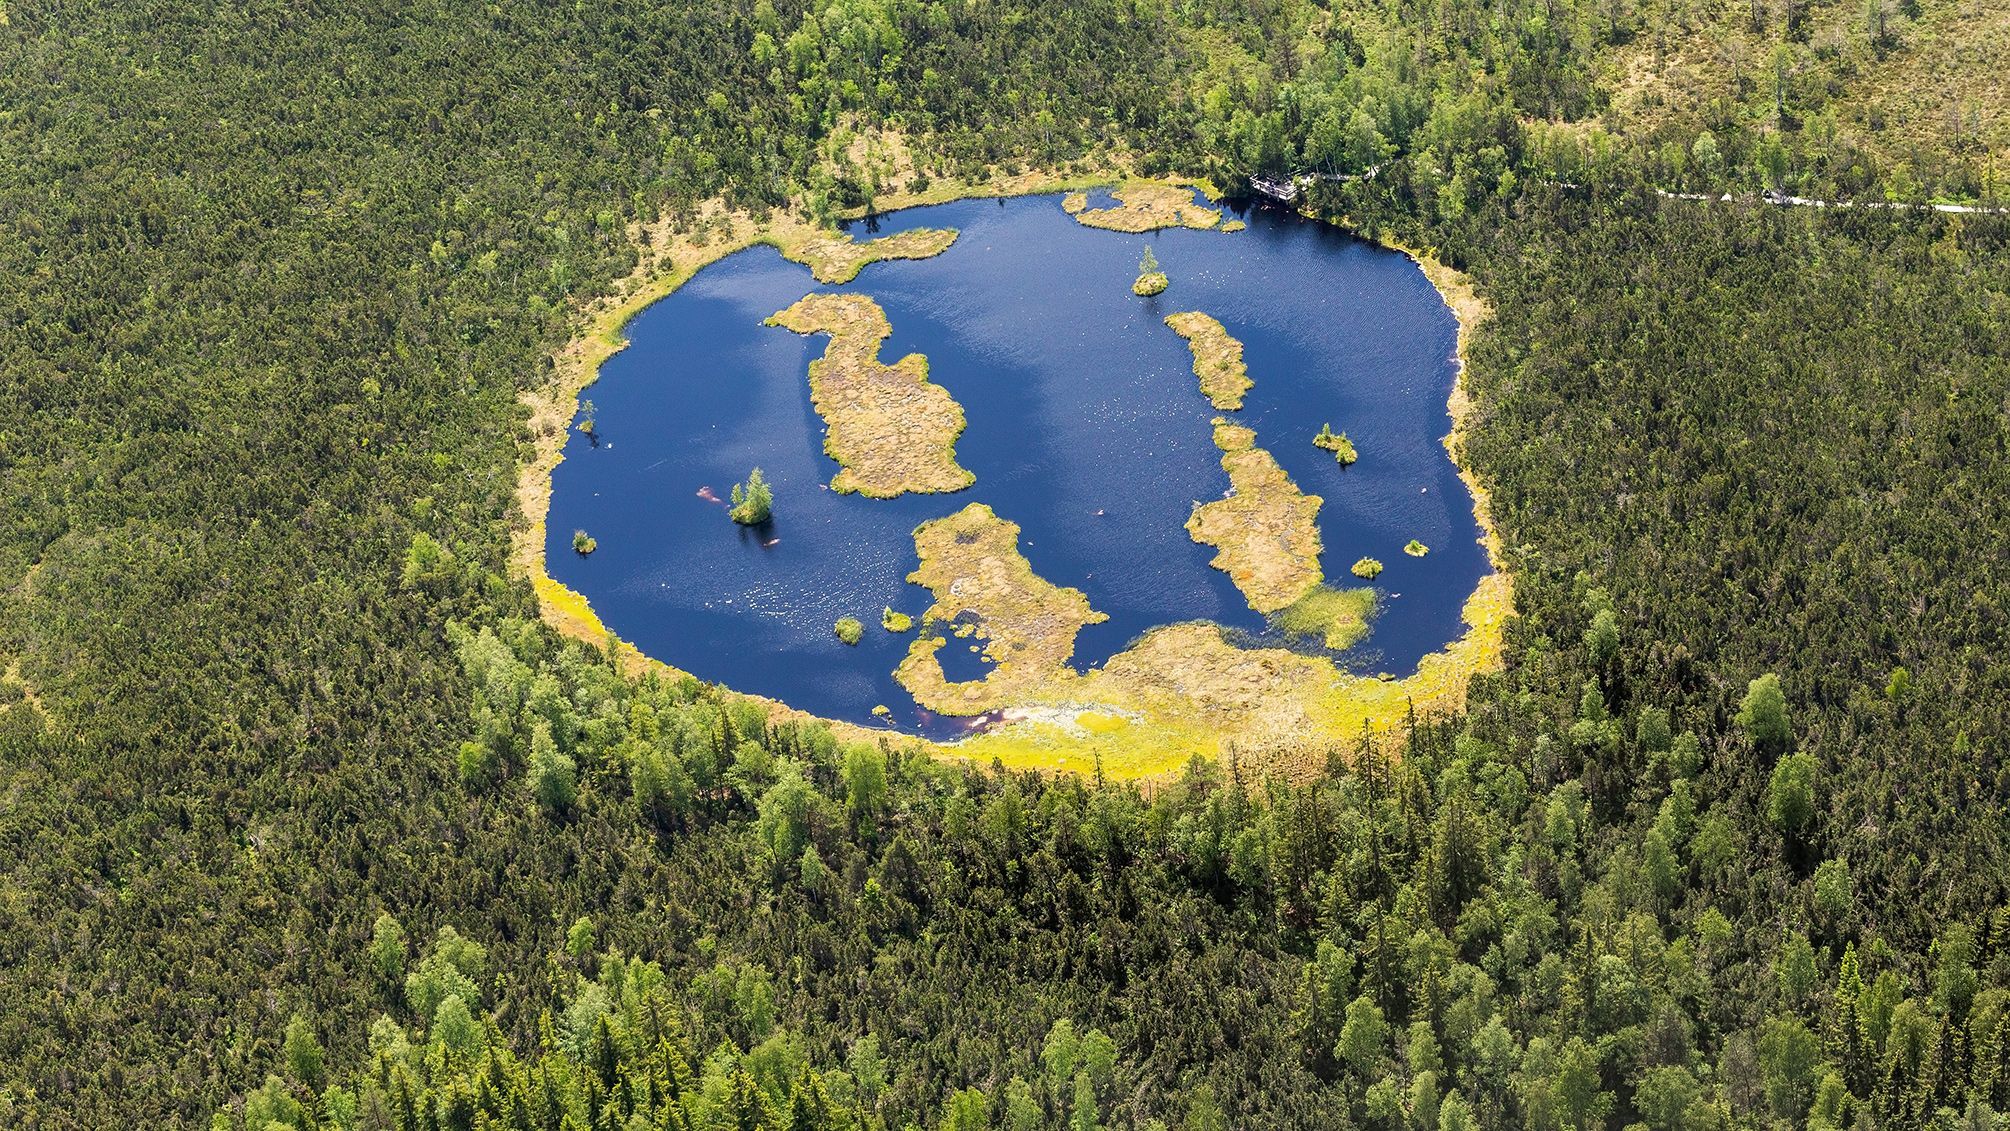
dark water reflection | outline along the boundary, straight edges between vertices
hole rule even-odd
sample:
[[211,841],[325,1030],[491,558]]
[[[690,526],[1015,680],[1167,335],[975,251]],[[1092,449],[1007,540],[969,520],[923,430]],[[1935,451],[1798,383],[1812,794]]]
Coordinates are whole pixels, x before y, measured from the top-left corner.
[[[881,234],[922,226],[960,228],[958,243],[935,259],[869,265],[851,285],[827,289],[771,249],[757,248],[718,262],[629,323],[630,347],[607,362],[587,396],[597,403],[598,446],[575,431],[556,474],[547,550],[550,575],[586,596],[609,628],[654,657],[735,689],[773,696],[822,716],[871,723],[874,704],[890,706],[896,726],[941,736],[967,724],[925,716],[891,677],[912,636],[888,634],[877,623],[885,605],[920,616],[930,595],[903,580],[915,564],[912,528],[978,501],[1024,528],[1020,547],[1041,577],[1081,588],[1109,619],[1078,637],[1077,666],[1096,666],[1154,625],[1205,618],[1270,639],[1261,621],[1183,528],[1194,502],[1220,497],[1227,487],[1185,343],[1160,321],[1175,310],[1205,310],[1243,341],[1254,386],[1238,414],[1305,491],[1323,496],[1324,570],[1338,584],[1363,554],[1384,561],[1382,608],[1369,638],[1341,660],[1353,670],[1410,673],[1420,657],[1462,635],[1461,606],[1488,568],[1467,494],[1443,448],[1457,324],[1421,272],[1405,258],[1329,227],[1266,210],[1247,214],[1247,231],[1126,235],[1080,227],[1049,197],[961,202],[891,214],[872,226]],[[821,453],[822,423],[811,409],[805,372],[827,342],[761,324],[810,290],[860,291],[879,301],[894,328],[883,358],[919,351],[969,417],[956,454],[977,482],[960,494],[869,500],[827,490],[836,465]],[[755,465],[775,485],[775,522],[760,532],[735,527],[719,501]],[[1128,290],[1146,242],[1173,279],[1166,295],[1141,301]],[[1325,421],[1354,438],[1362,459],[1344,472],[1309,440]],[[952,679],[980,676],[985,664],[954,636],[940,651]],[[857,648],[839,643],[831,624],[850,614],[869,626]],[[591,559],[570,550],[575,527],[599,540]],[[1400,552],[1412,537],[1432,547],[1422,560]]]

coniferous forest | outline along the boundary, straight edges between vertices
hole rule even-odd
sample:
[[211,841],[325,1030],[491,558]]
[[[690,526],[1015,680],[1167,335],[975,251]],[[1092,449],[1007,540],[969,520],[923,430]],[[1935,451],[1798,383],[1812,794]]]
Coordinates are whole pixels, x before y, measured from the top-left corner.
[[[1688,5],[1674,0],[1081,0],[880,0],[530,4],[5,0],[0,35],[0,1127],[292,1129],[944,1129],[2000,1128],[2010,1119],[2010,216],[1912,205],[1998,206],[2005,163],[1990,82],[2010,61],[1989,36],[1938,79],[1958,107],[1950,121],[1889,111],[1881,78],[1969,27],[1953,3]],[[1110,164],[1237,187],[1252,173],[1322,172],[1307,207],[1469,272],[1494,311],[1471,340],[1469,465],[1487,486],[1517,587],[1505,668],[1474,683],[1466,709],[1351,748],[1305,751],[1312,777],[1229,759],[1147,786],[961,766],[850,741],[556,636],[506,559],[529,430],[519,393],[544,386],[589,303],[636,266],[646,224],[694,222],[710,203],[833,219],[899,188]],[[1649,49],[1726,60],[1722,84],[1633,98]],[[857,153],[887,135],[913,152],[899,187]],[[1761,192],[1906,207],[1775,207]]]

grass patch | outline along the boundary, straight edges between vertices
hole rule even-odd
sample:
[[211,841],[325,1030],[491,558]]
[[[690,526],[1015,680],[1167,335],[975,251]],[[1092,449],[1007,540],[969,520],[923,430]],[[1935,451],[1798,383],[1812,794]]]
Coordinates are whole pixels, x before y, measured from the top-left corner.
[[1288,636],[1321,639],[1327,648],[1339,651],[1350,647],[1365,635],[1377,603],[1375,592],[1369,588],[1339,589],[1322,584],[1314,587],[1274,616],[1274,624]]
[[880,362],[878,353],[892,329],[881,307],[867,295],[814,293],[772,316],[767,322],[801,334],[830,334],[825,354],[808,366],[813,405],[828,427],[824,449],[841,467],[829,486],[840,493],[856,492],[871,498],[890,498],[905,493],[945,493],[960,490],[974,482],[974,475],[956,463],[954,447],[966,424],[964,410],[945,389],[928,381],[928,363],[922,354],[910,354],[890,365]]
[[1204,230],[1215,228],[1221,220],[1221,211],[1196,204],[1192,188],[1176,185],[1134,182],[1115,189],[1113,194],[1118,203],[1112,207],[1073,211],[1077,221],[1087,226],[1135,234],[1173,227],[1185,227]]
[[1421,558],[1428,554],[1429,548],[1418,540],[1412,538],[1404,547],[1404,553],[1415,558]]
[[1247,374],[1243,344],[1227,332],[1219,321],[1202,312],[1181,312],[1166,316],[1163,322],[1187,341],[1192,355],[1192,367],[1201,391],[1217,410],[1240,410],[1244,394],[1253,384]]
[[905,633],[913,628],[913,618],[908,614],[886,607],[882,614],[882,628],[891,633]]
[[1355,562],[1351,568],[1351,572],[1356,576],[1365,580],[1371,580],[1377,577],[1383,570],[1383,565],[1379,560],[1364,556]]
[[1324,579],[1319,562],[1322,547],[1316,520],[1323,499],[1303,493],[1266,450],[1256,447],[1254,431],[1217,418],[1213,434],[1233,491],[1228,497],[1196,505],[1185,527],[1194,541],[1216,547],[1217,552],[1210,564],[1228,574],[1254,611],[1267,614],[1282,610]]
[[784,257],[809,267],[817,281],[827,284],[840,284],[852,281],[866,265],[886,260],[930,258],[948,249],[959,236],[955,229],[915,229],[858,244],[846,233],[824,233],[778,245]]
[[840,641],[847,645],[854,646],[858,644],[862,638],[864,631],[864,624],[855,617],[846,616],[838,619],[834,625],[834,633]]

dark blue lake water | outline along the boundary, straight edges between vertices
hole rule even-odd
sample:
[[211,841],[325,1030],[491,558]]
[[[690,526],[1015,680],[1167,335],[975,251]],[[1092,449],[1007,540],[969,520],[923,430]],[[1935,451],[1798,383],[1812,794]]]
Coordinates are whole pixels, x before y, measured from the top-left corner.
[[[895,726],[940,737],[971,725],[922,713],[891,675],[913,638],[878,626],[883,606],[920,616],[931,595],[904,579],[916,565],[913,528],[978,501],[1022,527],[1021,549],[1041,577],[1081,589],[1109,619],[1078,637],[1076,666],[1095,667],[1152,626],[1204,618],[1278,642],[1183,527],[1195,502],[1222,497],[1227,487],[1186,343],[1160,321],[1173,311],[1204,310],[1244,343],[1253,387],[1233,419],[1250,426],[1304,491],[1322,496],[1323,569],[1333,584],[1354,584],[1348,567],[1364,554],[1383,561],[1381,608],[1368,639],[1339,659],[1352,670],[1408,675],[1420,658],[1462,635],[1461,606],[1488,569],[1468,494],[1445,451],[1457,324],[1421,271],[1404,257],[1327,226],[1268,209],[1245,214],[1245,232],[1171,230],[1141,237],[1083,227],[1050,196],[961,202],[894,213],[851,229],[859,240],[915,227],[956,227],[962,236],[937,258],[869,264],[851,285],[824,288],[768,247],[741,252],[709,267],[628,324],[629,347],[609,360],[585,396],[597,405],[598,443],[573,431],[555,475],[546,558],[551,576],[587,597],[609,629],[656,658],[736,690],[770,696],[822,716],[870,724],[875,703],[891,707]],[[894,329],[883,359],[918,351],[968,415],[956,458],[977,480],[960,493],[871,500],[826,489],[837,468],[822,452],[823,425],[810,406],[806,369],[828,341],[761,324],[813,289],[866,293],[881,303]],[[715,501],[758,465],[775,487],[775,522],[761,533],[737,527]],[[1165,295],[1141,300],[1129,288],[1148,242],[1173,281]],[[1361,460],[1345,470],[1310,441],[1324,421],[1354,438]],[[985,667],[965,639],[939,651],[951,679],[977,678]],[[849,614],[868,625],[859,647],[840,644],[831,624]],[[575,528],[599,540],[590,559],[570,549]],[[1401,552],[1413,537],[1432,548],[1421,560]]]

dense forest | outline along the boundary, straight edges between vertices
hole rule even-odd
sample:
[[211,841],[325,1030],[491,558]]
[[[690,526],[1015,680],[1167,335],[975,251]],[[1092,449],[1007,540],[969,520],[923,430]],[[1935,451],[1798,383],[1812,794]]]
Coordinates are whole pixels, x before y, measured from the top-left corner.
[[[1823,125],[1855,88],[1807,81],[1648,121],[1616,113],[1614,69],[1655,12],[1608,2],[929,3],[234,4],[8,2],[0,18],[0,386],[0,1125],[34,1128],[953,1128],[1992,1127],[2010,1110],[2010,658],[2010,226],[2002,217],[1671,200],[1665,190],[1990,200],[1990,151],[1928,141],[1901,162]],[[1316,752],[1312,781],[1207,763],[1152,788],[952,766],[772,723],[707,686],[633,679],[597,650],[552,636],[505,563],[516,465],[529,444],[517,393],[544,382],[584,303],[633,267],[637,222],[690,216],[708,200],[831,217],[887,190],[1109,158],[1234,186],[1250,171],[1324,172],[1310,207],[1442,255],[1475,276],[1494,309],[1469,359],[1480,408],[1467,458],[1487,484],[1518,583],[1507,670],[1476,683],[1468,710],[1376,746]],[[1906,59],[1906,13],[1868,56],[1820,56],[1787,4],[1740,31],[1841,67]],[[906,140],[913,167],[858,156],[886,135]]]

